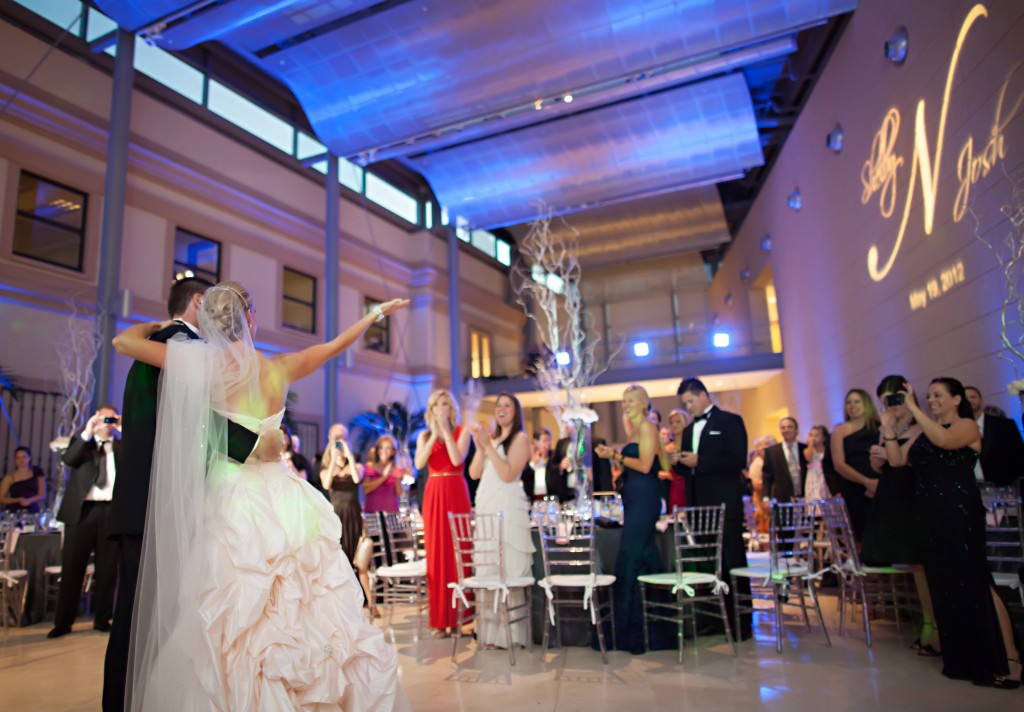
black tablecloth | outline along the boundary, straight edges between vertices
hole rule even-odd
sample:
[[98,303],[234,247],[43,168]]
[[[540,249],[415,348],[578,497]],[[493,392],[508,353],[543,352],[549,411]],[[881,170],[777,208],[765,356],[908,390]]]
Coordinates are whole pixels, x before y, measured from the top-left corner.
[[[620,546],[622,532],[622,528],[598,529],[595,533],[598,573],[613,573]],[[567,621],[559,624],[562,645],[590,646],[593,626],[583,622]],[[547,615],[547,599],[543,588],[535,585],[533,593],[532,620],[532,630],[534,642],[539,644],[542,640],[543,628]],[[664,532],[657,532],[656,537],[657,545],[661,554],[663,570],[669,572],[674,570],[674,551],[671,528]],[[544,578],[543,557],[539,532],[535,529],[531,534],[535,549],[532,574],[538,582]],[[550,636],[550,645],[554,644],[556,640],[553,630]]]
[[44,569],[48,566],[60,564],[61,552],[61,536],[59,531],[47,531],[44,532],[21,533],[16,543],[13,562],[27,570],[28,576],[26,597],[22,625],[29,625],[41,622],[44,618],[45,600],[45,578]]

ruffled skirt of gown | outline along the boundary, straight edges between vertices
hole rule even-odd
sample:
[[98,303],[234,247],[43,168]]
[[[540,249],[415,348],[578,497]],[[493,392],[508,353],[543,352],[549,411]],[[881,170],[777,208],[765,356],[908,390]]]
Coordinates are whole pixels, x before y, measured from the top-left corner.
[[398,682],[398,658],[379,630],[366,622],[362,614],[363,595],[358,580],[340,546],[340,523],[326,498],[279,463],[223,464],[213,467],[208,474],[203,542],[197,551],[199,576],[182,584],[194,588],[200,629],[208,649],[191,651],[203,694],[210,702],[196,707],[218,710],[307,710],[384,711],[408,709],[408,702]]

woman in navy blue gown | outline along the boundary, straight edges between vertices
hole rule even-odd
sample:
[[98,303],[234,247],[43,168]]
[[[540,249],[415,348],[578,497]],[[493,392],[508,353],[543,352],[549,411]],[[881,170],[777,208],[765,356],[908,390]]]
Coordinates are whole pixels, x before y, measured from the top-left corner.
[[[668,468],[667,458],[661,446],[657,427],[646,417],[650,406],[648,394],[642,386],[632,385],[625,390],[623,397],[623,410],[633,426],[630,442],[619,452],[605,445],[596,446],[595,451],[599,457],[610,458],[622,468],[624,521],[614,572],[616,579],[613,589],[617,648],[639,654],[644,653],[643,615],[638,576],[663,572],[661,556],[657,547],[655,526],[661,513],[661,492],[657,472]],[[663,645],[654,636],[651,647],[670,647],[671,643]]]

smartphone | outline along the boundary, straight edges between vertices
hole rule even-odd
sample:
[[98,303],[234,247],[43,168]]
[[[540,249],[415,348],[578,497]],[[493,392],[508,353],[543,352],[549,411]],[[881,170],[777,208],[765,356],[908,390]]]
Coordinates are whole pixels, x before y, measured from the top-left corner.
[[107,416],[103,418],[103,423],[108,424],[113,424],[118,422],[119,418],[115,416]]
[[342,444],[340,440],[335,442],[335,448],[339,450],[343,449],[342,448]]
[[897,393],[885,395],[883,403],[886,407],[901,406],[905,404],[905,394],[901,393]]

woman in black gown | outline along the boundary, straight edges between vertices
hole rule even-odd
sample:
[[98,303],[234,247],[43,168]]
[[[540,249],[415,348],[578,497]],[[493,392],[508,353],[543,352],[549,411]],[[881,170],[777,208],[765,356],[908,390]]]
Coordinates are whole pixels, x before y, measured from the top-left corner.
[[886,413],[881,432],[889,462],[896,467],[909,463],[914,471],[917,514],[920,518],[921,554],[935,610],[944,665],[943,674],[951,678],[971,680],[976,685],[1009,688],[1019,687],[1021,666],[1007,612],[994,587],[985,551],[985,511],[973,473],[982,439],[961,382],[951,378],[937,378],[929,386],[926,399],[934,421],[916,406],[913,389],[906,383],[902,391],[908,409],[919,425],[922,433],[901,448],[894,427],[896,418]]
[[[624,390],[623,408],[632,425],[631,441],[619,452],[605,445],[596,446],[595,453],[601,458],[611,458],[622,468],[624,481],[621,492],[624,512],[624,522],[614,571],[616,578],[613,589],[617,648],[639,654],[644,653],[643,613],[638,576],[664,571],[657,546],[655,526],[661,513],[661,494],[658,477],[659,470],[667,469],[669,463],[659,461],[659,429],[645,416],[649,405],[648,393],[641,386],[633,385]],[[654,635],[651,648],[669,647],[671,643],[664,644]],[[652,635],[664,627],[654,626],[651,631]]]
[[878,416],[870,394],[861,389],[850,389],[845,398],[845,422],[837,426],[832,435],[830,447],[833,467],[840,476],[839,487],[848,509],[855,537],[858,542],[862,541],[871,501],[877,485],[877,474],[870,466],[870,448],[878,442]]
[[[922,625],[920,635],[912,647],[924,656],[939,656],[941,650],[930,593],[921,560],[919,526],[915,503],[915,481],[913,468],[907,465],[897,467],[890,464],[887,457],[885,443],[880,438],[879,443],[871,447],[871,466],[880,476],[867,521],[861,556],[862,561],[868,565],[883,566],[893,564],[910,564],[922,609]],[[883,422],[891,421],[897,444],[902,449],[920,435],[921,430],[904,401],[903,388],[908,379],[900,375],[889,375],[881,381],[876,392],[883,409],[882,414]],[[915,395],[914,406],[918,405]]]

